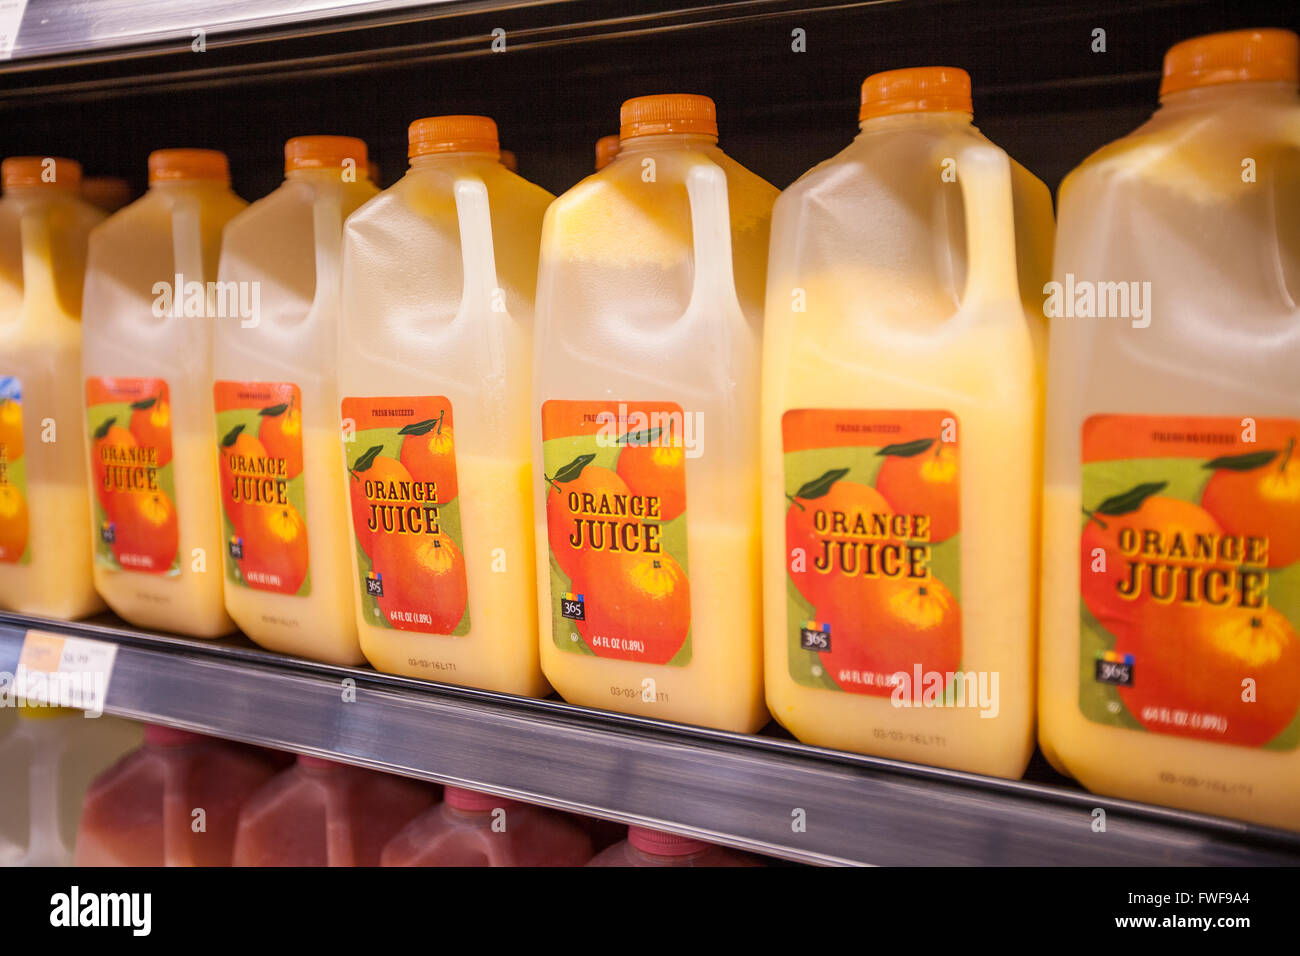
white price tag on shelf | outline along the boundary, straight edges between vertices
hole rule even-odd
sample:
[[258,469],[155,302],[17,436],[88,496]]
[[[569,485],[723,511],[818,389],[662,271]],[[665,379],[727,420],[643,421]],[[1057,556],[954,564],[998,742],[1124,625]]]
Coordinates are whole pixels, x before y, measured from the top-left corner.
[[32,629],[27,631],[14,678],[14,696],[32,703],[80,709],[96,716],[102,714],[118,647],[115,643],[72,637],[55,633]]
[[19,30],[27,4],[27,0],[0,0],[0,60],[7,60],[11,58],[13,50],[16,44]]

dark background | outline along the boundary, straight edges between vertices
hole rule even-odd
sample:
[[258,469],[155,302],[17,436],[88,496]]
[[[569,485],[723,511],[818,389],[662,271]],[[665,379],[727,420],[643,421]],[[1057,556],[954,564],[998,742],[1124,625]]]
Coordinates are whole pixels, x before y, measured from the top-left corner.
[[[444,4],[435,18],[384,26],[345,20],[327,34],[246,42],[250,37],[209,35],[206,53],[190,52],[188,30],[173,45],[100,62],[64,65],[14,60],[0,76],[0,154],[68,155],[82,161],[88,174],[122,175],[142,190],[147,153],[159,147],[206,146],[229,153],[237,192],[251,200],[265,195],[282,179],[282,142],[294,134],[337,133],[363,136],[380,162],[386,185],[405,170],[405,126],[415,118],[442,113],[486,113],[499,121],[502,145],[519,154],[520,173],[558,194],[591,171],[594,139],[617,130],[618,106],[629,95],[677,91],[705,93],[717,100],[721,147],[780,188],[848,143],[856,132],[859,83],[871,72],[906,66],[947,64],[965,67],[973,76],[976,125],[1055,189],[1063,175],[1093,150],[1133,129],[1155,108],[1162,52],[1174,41],[1201,33],[1250,26],[1300,26],[1300,4],[1165,0],[1050,2],[903,0],[834,4],[769,0],[723,4],[572,2],[502,4],[495,12],[475,12],[475,4]],[[507,32],[507,52],[490,53],[491,31],[498,26]],[[806,30],[807,53],[790,51],[794,28]],[[1092,53],[1092,30],[1105,28],[1107,52]]]

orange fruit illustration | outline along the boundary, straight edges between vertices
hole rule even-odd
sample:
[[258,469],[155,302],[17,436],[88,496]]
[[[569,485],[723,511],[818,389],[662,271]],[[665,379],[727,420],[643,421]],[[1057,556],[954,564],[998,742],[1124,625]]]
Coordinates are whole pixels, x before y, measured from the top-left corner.
[[178,547],[178,527],[175,507],[165,492],[159,491],[135,492],[122,496],[113,520],[115,533],[112,550],[119,563],[125,568],[160,573],[169,570],[176,556]]
[[[1123,529],[1133,529],[1140,536],[1145,529],[1159,531],[1168,537],[1181,532],[1189,543],[1199,534],[1219,534],[1221,529],[1210,513],[1195,504],[1154,494],[1147,497],[1136,510],[1117,515],[1095,514],[1089,518],[1081,536],[1081,597],[1095,618],[1112,633],[1117,633],[1131,622],[1140,605],[1149,600],[1145,593],[1134,600],[1124,600],[1116,588],[1129,577],[1130,559],[1120,551],[1119,538]],[[1139,556],[1138,561],[1154,560],[1163,564],[1194,565],[1195,561],[1169,557],[1143,558]],[[1100,547],[1104,551],[1104,570],[1093,570],[1094,564],[1099,564],[1093,552]]]
[[[219,481],[222,503],[225,513],[238,533],[243,534],[246,513],[250,507],[257,507],[242,500],[237,501],[233,498],[237,479],[234,463],[242,459],[246,461],[267,458],[267,451],[259,439],[242,430],[235,432],[231,431],[235,436],[230,445],[219,443]],[[225,438],[231,437],[229,432]]]
[[1240,471],[1223,468],[1215,470],[1202,495],[1201,504],[1227,532],[1235,535],[1266,536],[1269,542],[1268,568],[1282,568],[1300,560],[1300,453],[1292,439],[1285,452],[1276,459],[1254,469]]
[[951,444],[938,442],[936,447],[932,447],[910,457],[887,455],[877,474],[875,488],[901,513],[929,515],[930,519],[930,542],[941,543],[959,531],[960,502],[958,457]]
[[0,400],[0,448],[3,448],[4,456],[7,461],[17,461],[24,453],[21,410],[21,402],[7,398]]
[[[835,480],[826,493],[816,498],[793,497],[786,518],[786,561],[790,578],[801,595],[817,609],[827,600],[827,581],[837,573],[833,570],[825,573],[815,570],[814,561],[824,553],[823,540],[847,540],[846,535],[832,535],[836,515],[842,514],[846,526],[851,528],[859,518],[870,528],[875,515],[893,515],[890,503],[873,487],[857,482]],[[819,512],[824,514],[827,533],[818,534],[815,524]],[[795,548],[803,550],[802,570],[795,570]]]
[[[630,495],[629,487],[619,475],[607,468],[587,464],[572,481],[552,479],[547,482],[546,498],[547,528],[550,547],[562,572],[572,580],[581,576],[589,552],[573,548],[569,537],[575,532],[575,515],[569,509],[569,494],[592,494],[598,503],[602,495]],[[599,516],[593,520],[602,520]]]
[[138,444],[143,447],[153,447],[157,449],[157,467],[162,468],[172,460],[170,405],[159,395],[156,401],[144,408],[137,408],[132,412],[129,427]]
[[[1151,600],[1139,610],[1131,627],[1124,628],[1116,638],[1116,652],[1133,655],[1133,687],[1119,687],[1119,694],[1132,715],[1148,729],[1182,736],[1254,746],[1269,742],[1291,723],[1300,707],[1300,639],[1291,625],[1277,609],[1175,605],[1166,607]],[[1226,720],[1226,730],[1193,722],[1196,716]],[[1246,679],[1254,681],[1253,694],[1247,690]],[[1184,712],[1181,720],[1174,711]]]
[[[961,662],[961,609],[946,585],[936,579],[838,577],[829,584],[827,610],[819,610],[818,617],[832,619],[831,650],[819,653],[827,674],[845,691],[890,697],[894,690],[888,679],[899,672],[905,672],[911,681],[918,663],[923,674],[956,672]],[[846,671],[872,675],[873,684],[855,681]]]
[[403,439],[399,459],[411,475],[422,481],[433,480],[436,484],[438,503],[444,504],[454,499],[458,493],[458,488],[454,456],[453,432],[451,426],[443,426],[440,430],[434,429],[422,435],[410,434]]
[[24,497],[19,489],[11,484],[2,484],[0,488],[0,561],[18,561],[26,549],[28,538],[28,508]]
[[[690,622],[689,582],[680,564],[668,554],[628,553],[592,555],[586,566],[587,577],[573,586],[586,595],[586,621],[575,622],[579,631],[599,656],[657,664],[667,663],[681,648],[689,634]],[[644,649],[633,646],[638,641]]]
[[285,411],[277,415],[263,415],[259,426],[258,437],[270,457],[286,461],[286,477],[291,480],[301,474],[303,467],[302,438],[302,422],[300,410],[291,403]]
[[109,424],[103,435],[93,440],[91,468],[96,496],[111,521],[114,517],[111,505],[116,496],[106,491],[106,483],[110,458],[116,453],[137,446],[136,438],[129,430],[115,424]]
[[365,486],[367,481],[386,485],[390,482],[412,482],[412,476],[398,460],[382,455],[375,455],[364,470],[352,469],[349,474],[349,490],[354,532],[357,540],[366,554],[373,558],[372,541],[374,536],[369,527],[371,515],[371,502],[367,499]]
[[243,556],[239,563],[245,579],[253,588],[293,594],[299,590],[308,571],[308,538],[304,519],[292,504],[278,505],[252,505],[245,512],[245,526],[242,532]]
[[616,470],[633,495],[657,496],[659,500],[660,520],[667,522],[679,516],[685,509],[685,449],[681,446],[628,445],[619,452]]
[[[376,600],[392,625],[396,629],[448,634],[454,630],[464,615],[467,603],[467,587],[463,555],[447,534],[419,534],[381,533],[374,537],[373,570],[381,577],[383,594]],[[412,612],[415,620],[405,621],[403,612]]]

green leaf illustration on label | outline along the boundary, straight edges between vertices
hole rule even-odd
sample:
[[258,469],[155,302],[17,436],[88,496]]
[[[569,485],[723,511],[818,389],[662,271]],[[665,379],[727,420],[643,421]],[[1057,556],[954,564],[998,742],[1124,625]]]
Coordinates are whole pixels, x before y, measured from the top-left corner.
[[358,458],[354,464],[352,470],[359,472],[368,470],[373,464],[376,458],[383,450],[383,445],[377,445],[371,447]]
[[97,440],[105,438],[116,421],[116,416],[106,419],[99,427],[94,430],[92,437]]
[[1138,510],[1148,498],[1164,490],[1169,484],[1165,481],[1139,484],[1125,492],[1107,498],[1090,513],[1110,516],[1118,516],[1128,514]]
[[882,457],[913,457],[929,449],[934,444],[935,438],[924,438],[902,443],[886,445],[875,454]]
[[274,417],[282,414],[289,409],[289,403],[281,403],[276,405],[261,409],[257,412],[259,416]]
[[551,482],[570,482],[576,480],[581,474],[584,468],[593,462],[596,456],[592,454],[584,454],[578,456],[551,476]]
[[828,493],[835,482],[845,477],[849,472],[849,468],[838,468],[827,471],[817,478],[807,482],[798,489],[793,497],[797,499],[812,500],[823,497]]
[[1279,452],[1275,450],[1255,452],[1241,455],[1219,457],[1206,462],[1203,468],[1211,470],[1217,470],[1224,469],[1236,471],[1246,471],[1253,470],[1268,464],[1275,460]]

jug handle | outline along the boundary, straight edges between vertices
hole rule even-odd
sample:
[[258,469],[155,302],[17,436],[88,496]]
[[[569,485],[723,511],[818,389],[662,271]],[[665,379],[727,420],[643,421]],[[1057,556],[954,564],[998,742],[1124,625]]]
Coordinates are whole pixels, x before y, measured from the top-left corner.
[[343,217],[339,196],[331,190],[321,190],[315,197],[312,205],[316,277],[313,301],[309,311],[308,318],[318,311],[333,309],[333,314],[337,315],[341,291],[341,254]]
[[354,858],[353,835],[348,813],[351,794],[351,788],[347,779],[337,780],[338,786],[325,785],[326,865],[330,867],[354,867]]
[[734,317],[743,318],[735,283],[728,190],[725,172],[717,165],[706,160],[694,166],[687,175],[686,182],[692,226],[694,274],[688,313],[694,314],[697,308],[711,302],[720,303],[724,309]]
[[29,843],[27,853],[28,858],[35,861],[47,861],[51,858],[66,862],[72,860],[72,849],[65,840],[59,826],[59,806],[56,764],[63,752],[62,741],[56,735],[37,741],[47,760],[33,761],[29,766]]
[[457,319],[465,315],[474,304],[484,304],[489,310],[498,286],[488,191],[482,180],[476,177],[462,177],[455,180],[453,189],[458,218],[463,274],[463,292]]
[[965,146],[958,154],[958,180],[963,196],[967,242],[967,275],[960,303],[965,311],[976,313],[981,307],[998,306],[1019,302],[1014,215],[1010,161],[1003,151],[992,145]]
[[23,291],[24,303],[30,303],[38,298],[58,302],[50,237],[49,218],[43,210],[28,209],[20,218]]
[[[183,282],[194,281],[205,283],[203,267],[199,207],[194,199],[180,196],[175,202],[172,211],[173,264],[175,272],[181,276]],[[183,293],[183,289],[176,289],[173,296],[178,299]]]
[[173,834],[183,833],[192,834],[193,820],[191,802],[186,798],[189,792],[189,781],[196,756],[187,753],[179,760],[169,760],[162,765],[164,779],[162,817],[163,831],[163,867],[192,867],[196,865],[192,842],[189,835],[178,844],[171,838]]

